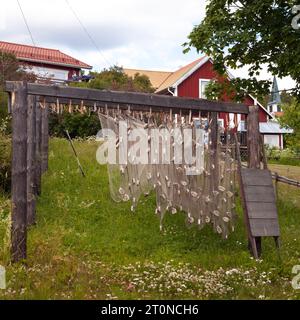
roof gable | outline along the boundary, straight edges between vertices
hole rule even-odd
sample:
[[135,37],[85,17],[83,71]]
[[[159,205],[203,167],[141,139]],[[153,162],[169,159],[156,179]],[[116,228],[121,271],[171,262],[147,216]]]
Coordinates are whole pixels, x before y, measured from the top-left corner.
[[144,75],[148,76],[153,87],[157,90],[172,73],[173,72],[163,71],[154,71],[148,70],[128,69],[123,69],[123,70],[127,76],[128,75],[129,77],[133,77],[137,74]]
[[158,92],[166,89],[173,86],[175,87],[179,85],[182,81],[187,78],[196,70],[207,61],[206,57],[202,57],[185,66],[170,74],[170,75],[161,85],[158,90]]
[[41,63],[59,65],[68,66],[77,68],[90,69],[93,67],[85,63],[66,54],[65,54],[58,50],[38,47],[26,45],[12,43],[0,41],[0,51],[14,54],[19,60],[26,61]]
[[156,93],[161,92],[173,86],[177,86],[179,81],[186,78],[190,75],[193,70],[197,70],[200,66],[209,60],[207,57],[204,56],[200,58],[187,65],[182,67],[174,72],[160,71],[143,70],[135,69],[129,69],[125,68],[124,71],[128,76],[133,76],[138,73],[142,75],[148,76],[152,85],[156,89]]

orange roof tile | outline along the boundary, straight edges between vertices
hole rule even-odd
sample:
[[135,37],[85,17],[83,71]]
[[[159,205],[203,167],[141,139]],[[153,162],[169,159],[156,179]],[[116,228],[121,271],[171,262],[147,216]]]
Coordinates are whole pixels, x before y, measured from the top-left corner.
[[0,51],[11,53],[15,55],[19,60],[24,61],[31,61],[41,63],[47,63],[56,65],[60,65],[86,69],[90,69],[93,68],[89,65],[57,50],[26,45],[12,43],[0,41]]

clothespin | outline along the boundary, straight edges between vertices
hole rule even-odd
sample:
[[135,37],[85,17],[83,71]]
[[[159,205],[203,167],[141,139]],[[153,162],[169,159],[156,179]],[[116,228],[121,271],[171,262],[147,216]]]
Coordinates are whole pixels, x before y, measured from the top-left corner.
[[82,99],[80,107],[80,113],[83,114],[84,112],[84,104]]
[[72,107],[72,101],[70,98],[69,103],[69,113],[71,114],[73,112]]
[[60,107],[59,100],[57,97],[56,104],[57,110],[57,114],[60,114]]
[[46,107],[46,103],[45,98],[44,96],[42,104],[41,101],[39,104],[42,109],[45,109]]

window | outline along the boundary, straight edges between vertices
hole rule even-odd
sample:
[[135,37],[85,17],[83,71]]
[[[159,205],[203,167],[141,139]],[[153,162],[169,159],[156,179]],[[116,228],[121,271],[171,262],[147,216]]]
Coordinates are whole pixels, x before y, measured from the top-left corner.
[[199,97],[203,99],[206,99],[205,92],[206,86],[209,84],[210,80],[211,79],[199,79]]
[[245,132],[246,130],[246,122],[243,120],[242,119],[239,123],[238,130],[240,132]]
[[220,128],[224,129],[224,119],[218,119],[218,123],[219,127]]
[[54,69],[45,67],[41,67],[33,66],[31,69],[31,71],[37,75],[38,77],[54,79],[63,80],[68,80],[68,71],[66,70]]

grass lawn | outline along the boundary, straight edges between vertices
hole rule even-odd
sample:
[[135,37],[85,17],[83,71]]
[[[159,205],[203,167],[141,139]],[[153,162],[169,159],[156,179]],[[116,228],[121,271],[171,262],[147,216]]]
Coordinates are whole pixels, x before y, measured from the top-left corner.
[[[273,239],[263,239],[263,259],[255,262],[249,255],[240,204],[238,202],[238,218],[236,230],[227,241],[223,240],[208,227],[201,231],[186,228],[184,214],[167,215],[162,233],[159,229],[159,219],[154,215],[155,199],[153,195],[142,199],[135,214],[131,212],[129,203],[116,204],[110,198],[106,167],[98,165],[95,158],[97,146],[96,142],[76,142],[75,145],[87,176],[84,180],[81,176],[67,140],[51,139],[49,162],[49,170],[43,178],[42,195],[39,199],[37,225],[30,229],[28,237],[28,258],[25,264],[10,265],[9,260],[9,217],[10,203],[4,196],[0,197],[0,265],[6,266],[7,276],[7,290],[0,290],[0,299],[256,299],[300,299],[300,291],[294,290],[291,285],[293,265],[300,265],[300,189],[280,185],[278,202],[282,237],[282,245],[280,257],[276,251]],[[272,166],[272,170],[289,177],[300,179],[300,167]]]

